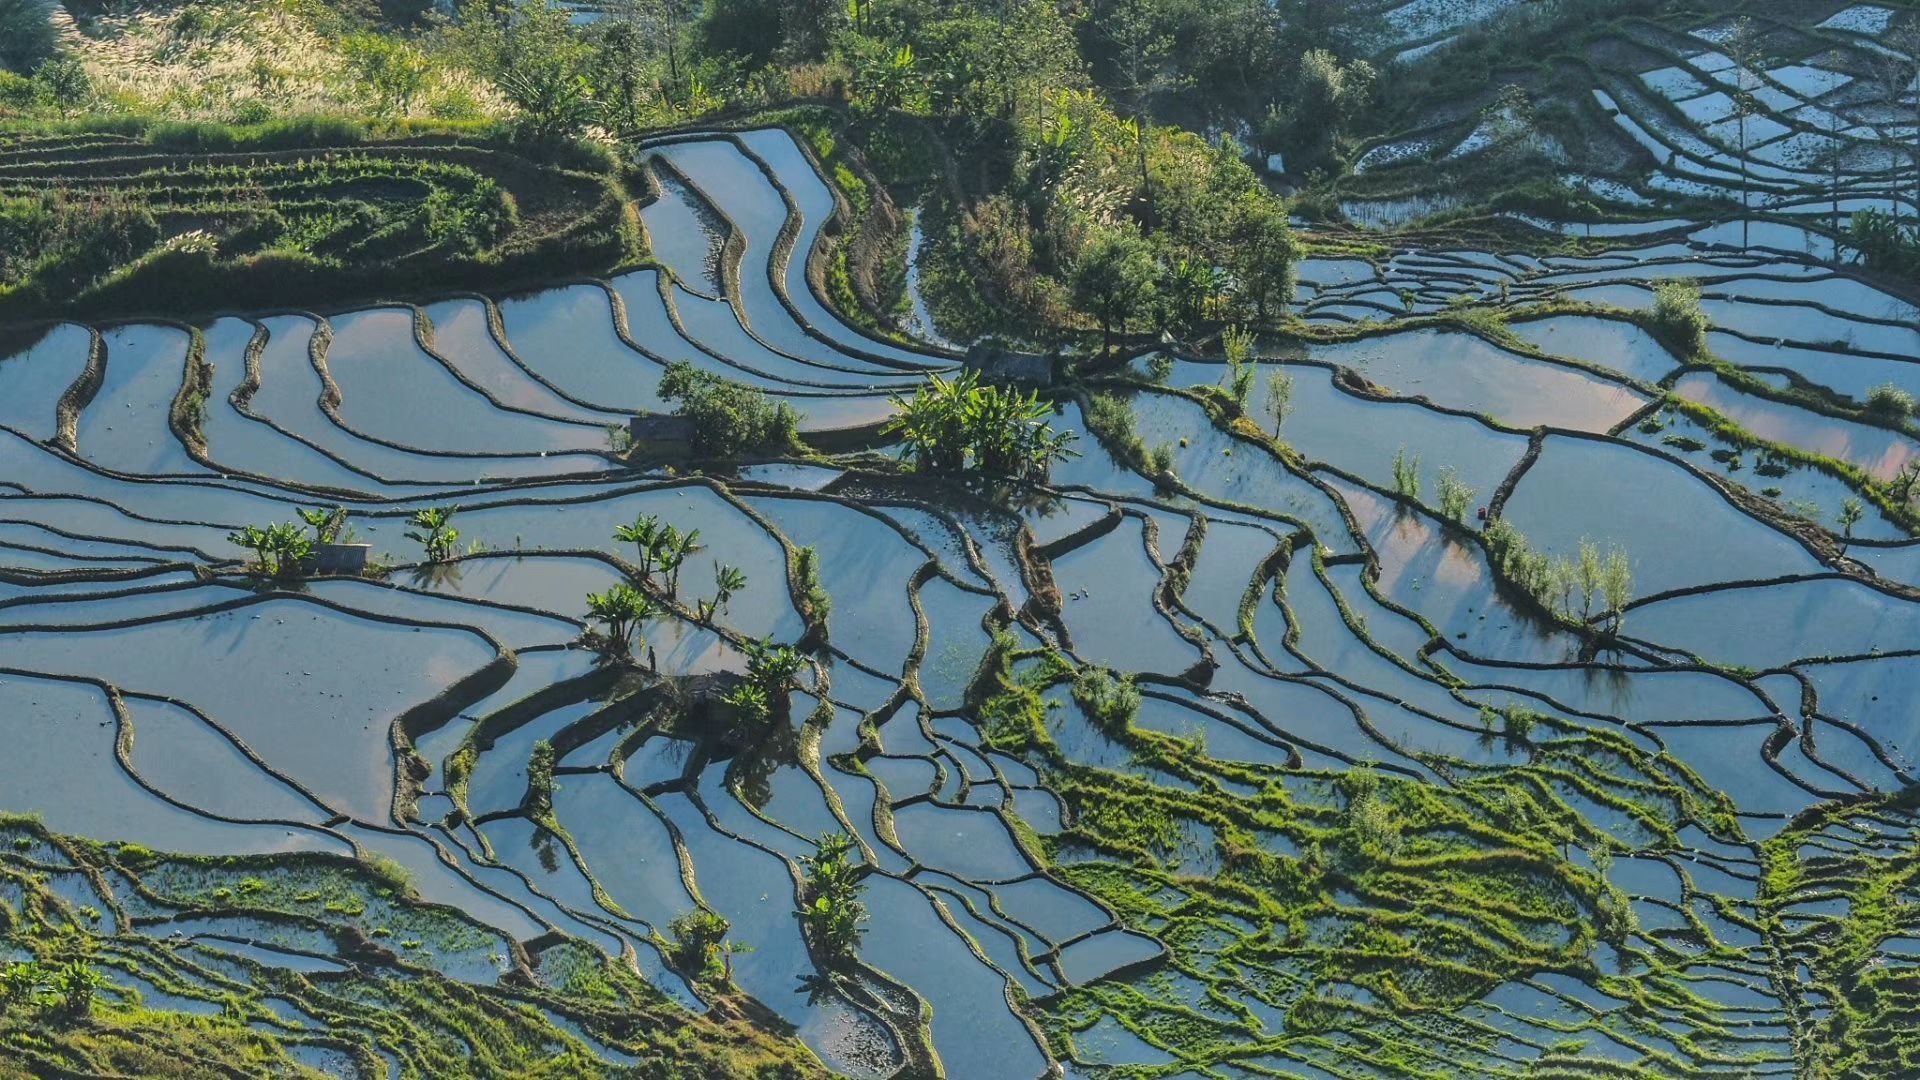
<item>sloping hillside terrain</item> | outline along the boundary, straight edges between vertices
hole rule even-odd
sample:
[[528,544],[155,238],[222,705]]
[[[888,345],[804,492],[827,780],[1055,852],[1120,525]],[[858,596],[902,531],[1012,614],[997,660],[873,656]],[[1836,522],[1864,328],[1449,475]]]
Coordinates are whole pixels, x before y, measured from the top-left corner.
[[1918,13],[1905,3],[1208,3],[759,5],[415,8],[256,2],[61,8],[1,0],[0,231],[0,1049],[0,1076],[862,1078],[1895,1077],[1920,1074],[1914,693],[1920,682]]

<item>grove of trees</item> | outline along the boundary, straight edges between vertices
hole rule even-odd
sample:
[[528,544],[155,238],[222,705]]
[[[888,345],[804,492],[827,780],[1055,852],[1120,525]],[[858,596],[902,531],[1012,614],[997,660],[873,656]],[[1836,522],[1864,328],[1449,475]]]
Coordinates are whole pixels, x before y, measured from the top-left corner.
[[[330,0],[277,10],[275,18],[305,18],[350,90],[324,98],[330,109],[350,100],[354,121],[398,135],[438,121],[483,125],[539,145],[606,146],[726,111],[824,103],[845,108],[825,125],[790,112],[777,118],[812,123],[815,149],[827,156],[840,138],[859,151],[902,199],[941,193],[929,223],[932,275],[958,274],[992,319],[1040,337],[1157,332],[1196,337],[1227,322],[1268,323],[1286,310],[1298,251],[1279,197],[1250,163],[1280,151],[1298,174],[1327,164],[1348,127],[1377,100],[1375,69],[1343,52],[1329,17],[1309,0],[1271,4],[1232,0],[957,0],[710,0],[608,0],[590,22],[547,0],[468,0],[450,11],[410,0]],[[67,63],[61,43],[40,0],[0,0],[0,117],[125,112],[152,106],[90,87],[83,65]],[[7,232],[33,234],[7,247],[29,262],[88,226],[82,216],[25,205],[0,211]],[[241,16],[190,2],[166,18],[182,49],[247,32]],[[261,61],[240,123],[282,120],[268,88],[293,76]]]

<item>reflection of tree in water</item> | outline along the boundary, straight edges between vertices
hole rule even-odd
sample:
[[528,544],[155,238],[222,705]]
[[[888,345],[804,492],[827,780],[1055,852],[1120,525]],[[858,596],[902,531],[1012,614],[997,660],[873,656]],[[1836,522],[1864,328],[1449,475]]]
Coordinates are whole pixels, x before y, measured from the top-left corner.
[[781,766],[797,763],[798,739],[790,723],[776,723],[769,726],[766,736],[758,743],[735,750],[729,768],[729,785],[741,801],[757,811],[763,811],[771,798],[771,777]]
[[835,489],[835,494],[852,502],[897,502],[913,505],[941,517],[962,523],[961,532],[969,525],[994,538],[1010,543],[1021,527],[1021,514],[1047,519],[1062,511],[1069,502],[1060,494],[1037,484],[995,480],[978,487],[941,483],[931,487],[925,479],[906,480],[877,476],[863,476],[844,482]]
[[880,1075],[890,1072],[901,1062],[902,1049],[892,1033],[884,1024],[874,1022],[880,1014],[890,1014],[896,1023],[910,1026],[919,1022],[919,1000],[908,995],[901,996],[886,984],[866,977],[854,978],[811,972],[797,977],[795,994],[804,996],[807,1007],[816,1009],[838,1005],[853,1012],[842,1023],[857,1024],[857,1032],[850,1043],[840,1048],[840,1054],[858,1058]]
[[549,874],[557,873],[559,866],[558,844],[553,834],[547,830],[536,825],[530,832],[528,840],[529,846],[533,851],[542,870]]
[[1030,518],[1046,519],[1055,516],[1065,505],[1065,500],[1056,492],[1032,484],[1006,484],[1000,486],[989,495],[991,501],[1009,510]]
[[457,588],[464,577],[464,565],[457,560],[437,563],[424,563],[416,565],[407,571],[407,579],[409,584],[416,588],[424,589]]
[[837,989],[833,980],[816,972],[800,976],[797,993],[803,993],[806,997],[807,1005],[815,1007],[844,999]]
[[228,577],[225,582],[239,588],[246,589],[258,595],[282,594],[311,595],[312,591],[310,583],[304,579],[297,577],[282,578],[249,575],[244,577]]
[[677,768],[679,774],[684,774],[686,766],[697,744],[689,739],[677,738],[662,731],[656,731],[635,742],[622,755],[622,764],[636,755],[644,748],[649,748],[650,762]]
[[[1633,685],[1630,673],[1625,668],[1608,666],[1597,662],[1585,665],[1582,669],[1586,680],[1595,693],[1607,700],[1612,716],[1626,718],[1633,693]],[[1601,661],[1601,655],[1596,654],[1594,661]]]

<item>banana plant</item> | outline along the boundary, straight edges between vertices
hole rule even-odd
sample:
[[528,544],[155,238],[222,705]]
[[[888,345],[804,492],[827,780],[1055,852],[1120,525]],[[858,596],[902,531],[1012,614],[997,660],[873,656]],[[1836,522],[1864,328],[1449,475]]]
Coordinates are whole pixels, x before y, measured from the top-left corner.
[[934,374],[909,398],[895,397],[892,403],[899,411],[882,430],[886,433],[896,433],[901,436],[906,454],[922,471],[958,471],[965,466],[967,446],[966,400],[978,382],[974,372],[967,372],[950,381]]
[[743,648],[747,656],[749,681],[771,695],[784,695],[806,662],[800,651],[788,645],[774,645],[770,638],[757,641],[748,640]]
[[411,520],[416,529],[405,533],[406,537],[423,545],[428,562],[437,564],[449,559],[460,536],[459,531],[451,526],[451,519],[459,510],[458,506],[449,506],[421,509],[414,513]]
[[80,1017],[90,1013],[96,992],[108,983],[106,977],[90,965],[75,959],[64,965],[55,972],[50,985],[59,1009],[69,1017]]
[[644,645],[644,626],[659,613],[651,598],[628,583],[622,582],[601,593],[590,593],[587,598],[589,621],[605,626],[602,638],[611,653],[622,656],[631,655],[637,645]]
[[1052,408],[1034,393],[980,383],[975,372],[968,372],[949,382],[934,375],[909,398],[895,397],[892,402],[899,411],[883,430],[901,436],[905,455],[923,471],[956,472],[971,466],[994,475],[1025,478],[1043,475],[1054,460],[1071,454],[1072,433],[1054,433],[1046,422]]
[[1176,314],[1183,324],[1190,326],[1208,317],[1218,305],[1230,285],[1230,277],[1225,270],[1201,259],[1182,258],[1175,265],[1169,277],[1168,287]]
[[744,589],[747,584],[747,578],[739,568],[729,565],[716,562],[714,566],[715,576],[715,597],[710,601],[703,601],[700,606],[700,615],[703,620],[710,620],[715,612],[726,608],[732,595]]
[[612,537],[618,542],[634,544],[636,555],[642,581],[650,580],[654,569],[654,555],[661,528],[658,517],[654,515],[640,515],[630,524],[616,526]]
[[849,964],[856,956],[868,914],[860,898],[864,868],[851,860],[855,845],[852,836],[842,832],[824,834],[819,838],[816,853],[803,859],[804,871],[802,920],[810,938],[826,964],[837,967]]
[[321,545],[334,543],[341,536],[347,521],[347,512],[344,507],[336,507],[331,508],[303,509],[298,511],[299,516],[313,531],[314,544]]
[[31,1001],[39,992],[45,980],[43,969],[38,961],[16,961],[0,971],[0,1005],[20,1005]]
[[299,526],[291,523],[277,523],[264,527],[249,525],[229,535],[227,541],[254,554],[252,566],[256,572],[269,577],[288,577],[297,574],[312,553],[313,541]]
[[695,529],[683,534],[669,523],[658,538],[654,559],[666,577],[669,594],[677,596],[680,571],[688,556],[704,548],[699,542],[700,531]]
[[742,733],[752,733],[762,731],[773,714],[772,700],[763,688],[751,681],[740,684],[723,697],[723,701],[734,710],[737,730]]

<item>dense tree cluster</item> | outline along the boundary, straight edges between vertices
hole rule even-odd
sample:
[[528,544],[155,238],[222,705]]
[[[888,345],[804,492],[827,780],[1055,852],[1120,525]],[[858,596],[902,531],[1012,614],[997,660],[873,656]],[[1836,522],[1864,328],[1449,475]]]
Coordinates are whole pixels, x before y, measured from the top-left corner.
[[792,407],[784,403],[773,403],[763,391],[694,368],[683,361],[670,365],[660,384],[659,397],[676,406],[676,414],[690,420],[694,429],[693,442],[695,451],[721,456],[730,456],[758,449],[783,446],[792,440],[798,422]]
[[1054,460],[1074,454],[1069,446],[1075,437],[1071,431],[1055,432],[1046,422],[1053,408],[1032,393],[980,382],[972,371],[949,380],[933,374],[910,398],[894,398],[898,413],[885,430],[899,435],[909,457],[925,472],[977,471],[994,476],[1021,479],[1043,477]]
[[50,5],[43,0],[0,0],[0,68],[18,74],[31,74],[55,54],[57,46],[57,35],[49,19]]
[[[1240,0],[1099,0],[1085,7],[1052,0],[854,0],[846,5],[815,0],[610,0],[601,18],[582,22],[550,1],[469,0],[449,12],[408,0],[223,7],[187,3],[139,26],[113,24],[126,53],[145,64],[195,52],[225,61],[162,83],[206,79],[204,87],[143,87],[136,92],[79,38],[80,63],[64,55],[42,0],[0,0],[0,116],[190,109],[250,126],[316,110],[387,129],[427,122],[482,123],[546,147],[625,139],[720,110],[826,98],[849,104],[847,137],[881,168],[913,156],[922,178],[933,169],[921,124],[952,150],[959,200],[945,209],[934,242],[960,252],[969,286],[1002,321],[1050,331],[1199,331],[1227,321],[1272,321],[1290,300],[1297,250],[1280,203],[1250,163],[1274,151],[1309,169],[1324,162],[1341,132],[1376,96],[1373,68],[1336,55],[1329,21],[1311,2],[1249,5]],[[50,199],[0,207],[7,260],[71,260],[80,283],[125,259],[86,239],[100,228],[139,240],[144,232],[112,205],[77,205]],[[270,23],[315,46],[302,67],[238,62],[248,34]],[[487,243],[464,218],[449,227],[472,250]],[[1257,145],[1191,133],[1204,127],[1239,133]],[[247,86],[214,71],[253,70]],[[81,5],[81,21],[119,16]],[[0,264],[0,281],[28,276]]]

